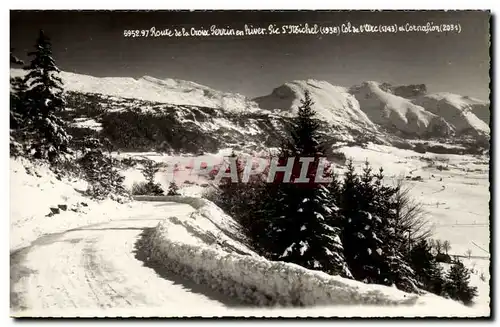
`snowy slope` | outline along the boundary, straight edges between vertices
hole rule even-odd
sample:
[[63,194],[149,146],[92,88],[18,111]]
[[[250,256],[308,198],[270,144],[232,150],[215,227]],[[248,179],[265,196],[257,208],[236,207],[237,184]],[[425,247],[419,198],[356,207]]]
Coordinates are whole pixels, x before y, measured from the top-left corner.
[[310,80],[298,80],[287,83],[279,87],[274,89],[270,95],[255,98],[254,101],[258,103],[261,108],[270,110],[279,109],[286,111],[296,112],[301,100],[304,96],[305,91],[309,91],[314,102],[313,108],[317,113],[320,119],[327,121],[338,126],[349,126],[353,128],[362,128],[374,130],[377,128],[364,112],[360,110],[359,104],[353,96],[349,94],[346,88],[338,86],[334,86],[327,82],[309,79]]
[[[87,75],[65,72],[61,72],[60,75],[64,84],[65,90],[86,93],[99,93],[105,95],[126,98],[131,98],[162,103],[181,105],[190,105],[239,111],[254,108],[257,106],[242,95],[222,92],[210,88],[193,82],[173,79],[167,79],[163,80],[148,76],[136,79],[128,77],[95,77]],[[10,69],[11,77],[24,76],[24,71],[20,69]]]
[[417,97],[412,102],[426,109],[426,110],[442,117],[450,124],[452,125],[457,133],[468,132],[472,132],[486,134],[490,133],[489,124],[490,120],[489,103],[480,100],[451,93],[435,93]]
[[[10,158],[10,250],[12,251],[28,245],[37,238],[46,233],[53,233],[98,222],[111,220],[108,213],[121,206],[118,202],[109,200],[99,203],[91,200],[80,193],[87,189],[87,183],[79,179],[58,178],[46,165],[35,165],[24,159],[14,159]],[[52,211],[58,209],[60,213],[47,217]],[[65,211],[58,206],[66,206]],[[92,210],[92,215],[87,214]]]
[[446,122],[438,116],[413,103],[406,99],[395,95],[382,89],[381,84],[377,82],[369,81],[357,86],[352,87],[350,91],[360,103],[360,107],[373,122],[389,128],[393,128],[406,134],[415,134],[421,136],[428,135],[445,136],[451,131]]

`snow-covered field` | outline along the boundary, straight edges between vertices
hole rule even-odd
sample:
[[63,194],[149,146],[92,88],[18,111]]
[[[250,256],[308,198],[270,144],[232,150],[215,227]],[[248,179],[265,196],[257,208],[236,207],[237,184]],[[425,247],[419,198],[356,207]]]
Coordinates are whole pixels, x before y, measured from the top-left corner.
[[[414,199],[422,203],[429,219],[435,229],[434,237],[443,240],[449,240],[452,247],[449,254],[464,255],[470,248],[473,256],[489,256],[489,220],[490,216],[489,205],[490,198],[489,187],[489,158],[482,156],[434,154],[430,153],[420,154],[410,150],[403,150],[385,146],[371,145],[365,149],[357,147],[339,149],[349,157],[353,158],[357,167],[361,168],[366,159],[376,169],[383,167],[388,183],[402,177],[406,180]],[[417,177],[421,176],[421,180],[410,180]]]

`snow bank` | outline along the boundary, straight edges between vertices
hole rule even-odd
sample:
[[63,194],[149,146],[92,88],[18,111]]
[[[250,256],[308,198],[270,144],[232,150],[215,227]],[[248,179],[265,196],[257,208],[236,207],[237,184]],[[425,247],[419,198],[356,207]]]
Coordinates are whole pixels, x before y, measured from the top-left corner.
[[414,304],[418,296],[379,285],[369,285],[320,272],[309,270],[294,264],[282,262],[271,262],[259,256],[242,244],[236,246],[237,250],[204,241],[192,240],[192,232],[182,231],[181,226],[187,229],[197,226],[199,231],[211,232],[201,221],[205,219],[224,232],[218,243],[236,243],[231,236],[240,234],[239,226],[219,208],[206,199],[175,197],[151,197],[141,196],[134,199],[145,201],[170,201],[190,204],[197,210],[190,215],[193,221],[187,220],[183,222],[178,217],[171,217],[160,223],[146,241],[146,248],[151,259],[165,265],[168,269],[192,279],[196,282],[209,285],[229,295],[244,299],[247,303],[259,305],[304,306],[338,304],[351,304],[406,305]]
[[[51,171],[47,165],[35,164],[23,158],[16,159],[10,158],[10,250],[13,251],[29,245],[32,241],[45,234],[61,232],[69,229],[111,220],[110,212],[115,212],[118,207],[123,205],[111,200],[99,202],[93,201],[81,194],[88,188],[86,182],[77,178],[71,179],[59,178]],[[53,209],[60,212],[51,216],[47,216]]]
[[212,286],[230,296],[235,296],[242,299],[248,303],[259,305],[306,306],[336,304],[368,304],[391,305],[414,304],[417,299],[416,295],[405,293],[401,291],[377,285],[368,285],[319,272],[306,269],[294,264],[281,262],[272,262],[258,256],[252,256],[218,251],[208,246],[188,244],[179,240],[175,235],[176,229],[171,230],[171,223],[167,221],[160,223],[155,229],[149,240],[148,248],[151,259],[162,263],[168,268],[179,274],[192,278],[195,282]]
[[[135,196],[134,199],[138,201],[149,201],[174,202],[188,204],[197,210],[189,216],[194,220],[199,222],[208,221],[216,228],[224,233],[225,235],[243,242],[245,241],[240,225],[238,224],[228,215],[221,209],[209,200],[197,197],[171,196]],[[210,228],[207,224],[200,226],[205,229]],[[250,250],[246,252],[254,252]]]

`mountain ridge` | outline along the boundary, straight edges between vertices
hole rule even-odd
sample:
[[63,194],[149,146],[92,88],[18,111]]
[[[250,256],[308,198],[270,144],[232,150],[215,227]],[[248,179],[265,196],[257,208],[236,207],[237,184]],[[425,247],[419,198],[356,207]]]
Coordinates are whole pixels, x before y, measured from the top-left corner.
[[[75,129],[85,130],[91,134],[99,133],[113,138],[125,148],[124,135],[128,135],[140,144],[140,149],[147,150],[149,144],[156,149],[161,144],[175,142],[181,145],[166,147],[175,150],[184,149],[192,152],[199,146],[201,151],[213,150],[219,147],[250,146],[261,148],[278,146],[287,126],[292,123],[298,106],[306,91],[311,94],[317,115],[328,143],[344,142],[391,144],[412,149],[411,140],[432,140],[438,138],[452,144],[456,138],[466,138],[468,143],[478,140],[482,144],[489,143],[489,126],[474,114],[489,112],[489,105],[479,100],[458,95],[441,94],[435,96],[421,93],[426,88],[419,85],[400,88],[396,91],[416,95],[409,99],[392,94],[395,88],[389,84],[372,81],[348,88],[313,79],[291,81],[276,88],[268,95],[251,99],[241,95],[216,90],[194,82],[174,79],[159,79],[149,76],[134,78],[97,77],[60,72],[69,101],[67,115]],[[443,102],[451,106],[456,115],[446,118],[439,115]],[[20,69],[10,69],[11,77],[22,76],[26,73]],[[195,140],[188,146],[183,145],[186,137]],[[129,132],[119,132],[120,128]]]

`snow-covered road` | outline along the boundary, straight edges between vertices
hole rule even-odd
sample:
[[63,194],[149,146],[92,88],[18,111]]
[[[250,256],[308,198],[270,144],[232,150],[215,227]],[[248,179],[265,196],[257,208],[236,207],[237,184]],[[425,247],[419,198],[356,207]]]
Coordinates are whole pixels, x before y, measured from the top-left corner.
[[[145,206],[158,210],[146,210],[131,217],[74,229],[61,233],[43,236],[27,247],[11,254],[11,313],[16,316],[31,315],[43,316],[84,314],[88,310],[96,316],[103,309],[105,315],[125,314],[130,315],[142,315],[141,310],[161,312],[165,316],[176,315],[188,308],[217,309],[238,306],[238,302],[216,293],[207,287],[200,286],[162,269],[142,256],[138,240],[168,214],[172,216],[186,215],[194,210],[190,205],[175,203],[146,203]],[[152,212],[160,212],[155,217]]]

